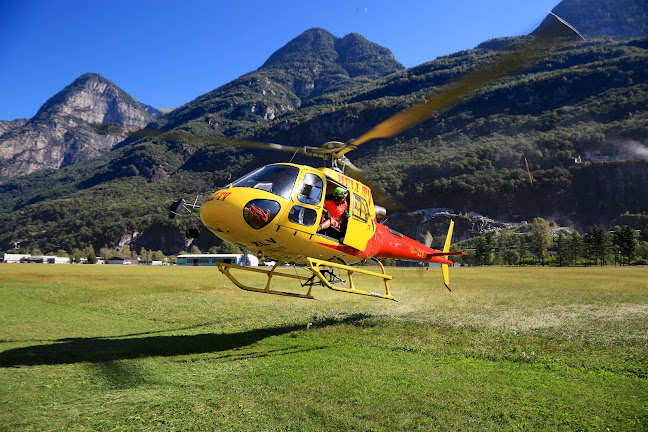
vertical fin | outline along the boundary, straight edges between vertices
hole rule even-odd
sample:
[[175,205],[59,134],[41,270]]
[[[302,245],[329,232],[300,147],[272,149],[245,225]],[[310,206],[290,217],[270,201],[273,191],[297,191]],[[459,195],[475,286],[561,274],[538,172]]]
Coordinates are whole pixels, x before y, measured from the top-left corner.
[[442,272],[443,276],[444,284],[448,290],[452,292],[452,291],[449,285],[449,272],[448,265],[446,264],[441,264],[442,268]]
[[446,238],[443,250],[443,252],[449,252],[451,243],[451,239],[453,232],[454,222],[455,221],[451,220],[450,224]]

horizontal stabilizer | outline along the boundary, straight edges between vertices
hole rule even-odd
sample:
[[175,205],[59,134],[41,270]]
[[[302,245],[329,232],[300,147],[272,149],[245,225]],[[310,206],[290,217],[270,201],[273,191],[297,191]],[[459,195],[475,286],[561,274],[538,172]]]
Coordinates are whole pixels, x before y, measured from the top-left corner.
[[427,256],[428,258],[433,257],[440,256],[459,255],[466,255],[466,252],[462,251],[454,251],[452,252],[440,252],[428,253]]

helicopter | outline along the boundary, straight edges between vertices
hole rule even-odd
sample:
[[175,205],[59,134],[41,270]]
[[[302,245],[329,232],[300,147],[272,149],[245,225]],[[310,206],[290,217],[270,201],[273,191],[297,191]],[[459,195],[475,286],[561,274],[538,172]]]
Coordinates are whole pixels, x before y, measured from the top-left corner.
[[[389,289],[388,281],[392,279],[379,259],[389,259],[441,264],[444,287],[450,290],[449,276],[450,256],[465,255],[464,251],[450,251],[454,222],[450,223],[442,250],[432,249],[430,233],[423,244],[388,227],[385,223],[386,209],[374,201],[374,194],[379,190],[345,155],[372,139],[391,137],[464,100],[473,93],[494,80],[511,75],[535,62],[560,42],[582,36],[570,25],[551,12],[530,38],[516,48],[437,92],[423,104],[415,105],[383,121],[358,138],[347,142],[329,141],[319,147],[306,146],[300,147],[223,138],[197,137],[181,131],[169,131],[161,134],[164,139],[209,141],[215,144],[267,149],[323,158],[329,166],[319,168],[287,162],[270,164],[258,168],[214,192],[199,205],[197,199],[191,204],[180,198],[170,206],[169,218],[180,215],[183,209],[192,214],[196,209],[203,225],[218,237],[254,253],[260,259],[266,258],[277,260],[271,269],[247,267],[229,263],[216,263],[220,271],[241,289],[269,294],[313,298],[312,289],[316,285],[343,292],[395,300]],[[334,190],[345,204],[345,214],[334,226],[323,229],[327,220],[326,202],[331,200]],[[263,273],[268,277],[266,286],[262,288],[247,285],[232,274],[232,270]],[[376,293],[357,288],[353,278],[355,273],[382,280],[385,292]],[[297,279],[308,292],[296,293],[270,288],[274,277]],[[282,263],[292,263],[307,270],[307,276],[279,271]],[[368,260],[376,261],[379,272],[352,265]]]

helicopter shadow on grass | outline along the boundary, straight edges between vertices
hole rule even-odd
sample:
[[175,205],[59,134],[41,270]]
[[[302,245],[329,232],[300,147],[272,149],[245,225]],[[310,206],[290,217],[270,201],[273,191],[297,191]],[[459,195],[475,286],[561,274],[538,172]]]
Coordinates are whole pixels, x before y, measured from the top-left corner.
[[[266,338],[306,330],[309,324],[293,324],[295,325],[278,326],[233,333],[206,333],[191,335],[178,335],[133,337],[79,338],[61,339],[51,343],[11,349],[0,352],[0,368],[27,366],[72,364],[79,363],[104,363],[130,359],[153,357],[164,357],[223,352],[251,345]],[[352,324],[370,318],[372,316],[360,313],[320,319],[313,323],[313,328],[319,328],[342,324]],[[300,351],[292,346],[282,349],[268,352],[263,355],[282,354],[293,354]],[[232,356],[224,355],[224,359]]]

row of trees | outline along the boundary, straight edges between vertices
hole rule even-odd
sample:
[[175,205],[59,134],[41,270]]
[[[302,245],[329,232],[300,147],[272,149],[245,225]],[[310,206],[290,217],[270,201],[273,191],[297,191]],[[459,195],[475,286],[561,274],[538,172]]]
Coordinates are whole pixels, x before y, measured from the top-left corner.
[[561,230],[552,236],[548,221],[537,217],[530,225],[530,233],[518,234],[508,231],[492,232],[472,240],[472,245],[465,245],[468,255],[460,259],[459,262],[475,265],[523,265],[534,264],[563,266],[590,265],[605,265],[611,263],[623,265],[640,264],[648,264],[648,242],[639,240],[639,232],[628,225],[616,226],[612,232],[601,226],[590,226],[583,236],[576,231],[567,234]]

